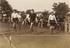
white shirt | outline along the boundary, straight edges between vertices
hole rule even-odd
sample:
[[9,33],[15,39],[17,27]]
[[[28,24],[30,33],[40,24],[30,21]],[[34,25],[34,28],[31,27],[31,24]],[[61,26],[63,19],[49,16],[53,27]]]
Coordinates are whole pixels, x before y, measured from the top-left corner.
[[30,19],[29,14],[26,14],[26,16],[25,20],[28,20],[30,23]]
[[55,15],[50,15],[49,18],[49,20],[56,20],[56,19]]
[[29,14],[28,15],[27,13],[26,18],[29,18]]
[[12,13],[11,18],[17,18],[17,13]]
[[8,14],[3,14],[4,17],[8,16],[6,15]]
[[21,18],[21,15],[19,14],[17,14],[17,18]]
[[30,20],[29,14],[27,14],[26,19]]

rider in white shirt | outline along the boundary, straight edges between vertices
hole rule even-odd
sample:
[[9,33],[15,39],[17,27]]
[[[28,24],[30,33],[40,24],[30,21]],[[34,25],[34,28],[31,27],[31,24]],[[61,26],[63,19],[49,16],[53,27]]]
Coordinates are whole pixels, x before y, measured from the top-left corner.
[[55,13],[51,13],[48,19],[48,26],[50,26],[50,31],[53,32],[53,28],[54,29],[57,22],[56,18],[54,14]]
[[22,19],[20,11],[18,14],[17,12],[17,17],[19,21],[20,23]]
[[11,18],[16,18],[17,17],[17,13],[12,13]]
[[48,24],[46,25],[50,26],[50,32],[52,28],[53,29],[54,29],[56,24],[57,24],[57,21],[55,16],[52,12],[49,16],[48,20]]
[[30,21],[30,15],[28,13],[26,16],[26,19],[29,23]]
[[11,21],[13,22],[17,22],[18,20],[18,13],[16,11],[13,11],[12,15],[11,13]]
[[49,20],[55,20],[56,22],[56,18],[55,15],[50,15],[49,18]]

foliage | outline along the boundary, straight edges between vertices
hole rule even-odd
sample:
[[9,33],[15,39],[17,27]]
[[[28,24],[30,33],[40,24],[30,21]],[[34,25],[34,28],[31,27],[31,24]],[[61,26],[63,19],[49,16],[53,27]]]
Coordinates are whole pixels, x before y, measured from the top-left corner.
[[54,3],[53,6],[53,10],[55,11],[55,15],[61,18],[64,18],[67,13],[69,12],[69,8],[67,4],[65,2],[63,3],[58,2],[60,3]]
[[42,11],[43,17],[46,21],[47,19],[48,21],[49,12],[50,11],[44,11],[43,13]]
[[10,4],[9,5],[8,1],[4,0],[2,0],[1,4],[2,10],[3,11],[8,15],[9,14],[12,12],[12,8]]

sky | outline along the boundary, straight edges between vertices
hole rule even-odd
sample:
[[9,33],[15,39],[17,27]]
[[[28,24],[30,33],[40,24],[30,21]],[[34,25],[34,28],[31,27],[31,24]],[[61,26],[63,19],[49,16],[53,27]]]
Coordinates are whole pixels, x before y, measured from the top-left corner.
[[28,9],[34,9],[36,11],[42,11],[47,10],[52,11],[52,6],[55,1],[55,3],[62,2],[67,2],[65,3],[69,5],[70,8],[70,0],[7,0],[14,10],[15,9],[16,9],[20,11],[24,11]]

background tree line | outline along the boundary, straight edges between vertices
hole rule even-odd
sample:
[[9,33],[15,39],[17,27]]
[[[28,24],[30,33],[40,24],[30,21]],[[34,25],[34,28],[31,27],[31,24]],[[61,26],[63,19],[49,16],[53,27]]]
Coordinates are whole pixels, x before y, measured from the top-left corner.
[[[58,16],[58,18],[63,19],[65,18],[65,16],[70,10],[69,6],[64,2],[63,3],[59,2],[60,3],[55,3],[51,6],[54,7],[52,9],[55,13],[56,16]],[[3,11],[8,15],[6,16],[11,16],[11,14],[12,10],[13,10],[11,6],[8,2],[9,1],[3,0],[1,0],[1,4],[0,5],[2,9],[2,11]],[[46,11],[42,12],[42,13],[45,19],[47,19],[47,16],[50,14],[49,11]],[[29,14],[31,10],[31,9],[27,10],[26,9],[26,14],[27,13]],[[24,11],[22,11],[22,15],[24,15],[25,13]]]

